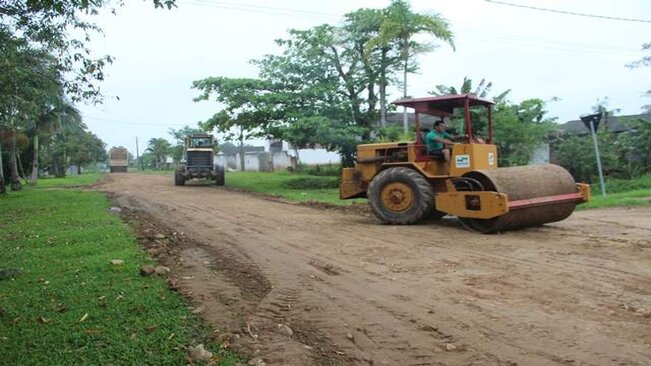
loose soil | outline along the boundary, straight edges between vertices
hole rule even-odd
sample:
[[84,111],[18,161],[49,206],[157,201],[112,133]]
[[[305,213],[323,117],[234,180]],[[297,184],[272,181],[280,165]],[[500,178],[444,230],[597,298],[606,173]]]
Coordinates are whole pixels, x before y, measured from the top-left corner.
[[174,186],[172,176],[130,174],[112,174],[96,187],[108,193],[135,227],[140,241],[155,258],[171,268],[169,285],[187,296],[195,307],[218,330],[219,340],[250,355],[255,361],[275,365],[651,365],[651,210],[647,208],[579,211],[560,223],[491,235],[470,234],[453,217],[412,226],[380,225],[362,206],[339,210],[328,206],[294,204],[212,186]]

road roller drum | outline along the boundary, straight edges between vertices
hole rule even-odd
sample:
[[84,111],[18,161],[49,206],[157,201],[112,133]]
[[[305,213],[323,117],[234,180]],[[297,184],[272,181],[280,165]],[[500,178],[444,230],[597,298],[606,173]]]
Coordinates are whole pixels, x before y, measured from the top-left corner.
[[[572,176],[563,168],[556,165],[540,165],[524,166],[474,171],[464,174],[462,178],[469,178],[476,182],[472,189],[502,193],[506,195],[509,212],[491,219],[468,218],[460,217],[460,221],[467,227],[475,231],[486,233],[540,225],[546,223],[560,221],[571,215],[577,204],[581,202],[577,186]],[[540,199],[552,197],[554,199]]]

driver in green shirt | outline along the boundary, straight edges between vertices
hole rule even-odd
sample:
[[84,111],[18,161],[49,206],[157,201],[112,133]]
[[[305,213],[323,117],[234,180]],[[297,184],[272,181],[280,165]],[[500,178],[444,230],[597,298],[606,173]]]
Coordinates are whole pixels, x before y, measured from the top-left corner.
[[445,161],[449,163],[450,159],[450,150],[449,146],[455,144],[452,140],[453,136],[446,132],[447,126],[444,121],[436,121],[432,130],[426,135],[425,140],[428,150],[428,154],[433,157],[438,158],[443,157]]

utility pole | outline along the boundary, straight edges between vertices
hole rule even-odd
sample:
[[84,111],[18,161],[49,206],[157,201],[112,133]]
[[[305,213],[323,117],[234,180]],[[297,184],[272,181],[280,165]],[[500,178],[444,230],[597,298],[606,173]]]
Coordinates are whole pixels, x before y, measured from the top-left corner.
[[137,152],[136,166],[137,166],[139,171],[142,171],[142,168],[140,162],[139,151],[138,138],[136,135],[136,154]]
[[590,129],[593,141],[597,163],[599,177],[602,196],[607,196],[606,192],[604,180],[602,170],[601,161],[599,151],[598,141],[596,135],[596,130],[597,130],[602,117],[602,113],[598,113],[591,115],[585,115],[580,117],[584,124]]

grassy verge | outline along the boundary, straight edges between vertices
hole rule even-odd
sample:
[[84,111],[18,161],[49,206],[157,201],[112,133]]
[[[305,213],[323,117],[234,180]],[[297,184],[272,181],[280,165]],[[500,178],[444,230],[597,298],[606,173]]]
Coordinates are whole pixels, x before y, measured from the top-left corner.
[[605,196],[601,196],[600,190],[595,190],[593,186],[592,193],[594,198],[590,202],[577,206],[577,209],[587,209],[600,208],[642,206],[651,205],[651,189],[645,189],[616,193],[610,193]]
[[[34,188],[50,188],[54,187],[67,188],[88,185],[95,183],[104,173],[86,173],[84,174],[67,176],[63,178],[39,178]],[[26,183],[23,187],[30,187]]]
[[[108,212],[109,202],[101,193],[75,190],[50,190],[28,187],[0,198],[0,299],[0,363],[14,365],[131,364],[187,364],[185,347],[204,343],[217,357],[223,366],[243,361],[235,354],[224,352],[209,341],[210,329],[190,313],[184,298],[168,289],[162,277],[140,277],[139,266],[152,262],[138,246],[129,228],[116,216]],[[80,184],[80,180],[92,180],[90,174],[69,179],[39,181],[38,187],[57,187]],[[110,265],[112,259],[123,259],[124,265]]]
[[337,182],[338,177],[330,176],[315,176],[301,173],[279,172],[226,172],[226,185],[249,191],[256,192],[279,197],[297,202],[306,202],[313,201],[322,202],[339,205],[349,205],[354,202],[366,202],[366,200],[340,200]]

